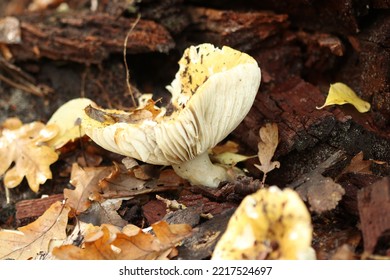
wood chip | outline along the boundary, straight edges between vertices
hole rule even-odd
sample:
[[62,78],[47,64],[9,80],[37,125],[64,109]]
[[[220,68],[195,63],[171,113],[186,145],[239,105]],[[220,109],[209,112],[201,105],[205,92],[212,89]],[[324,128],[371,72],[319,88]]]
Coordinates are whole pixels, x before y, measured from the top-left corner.
[[370,254],[374,252],[376,244],[381,235],[390,230],[390,178],[387,177],[363,189],[358,192],[358,203],[362,233],[363,233],[364,247],[365,252]]
[[54,202],[58,201],[62,201],[64,198],[63,194],[56,194],[48,197],[28,200],[23,200],[19,202],[16,203],[16,218],[18,222],[20,222],[26,219],[32,218],[36,218],[42,215]]

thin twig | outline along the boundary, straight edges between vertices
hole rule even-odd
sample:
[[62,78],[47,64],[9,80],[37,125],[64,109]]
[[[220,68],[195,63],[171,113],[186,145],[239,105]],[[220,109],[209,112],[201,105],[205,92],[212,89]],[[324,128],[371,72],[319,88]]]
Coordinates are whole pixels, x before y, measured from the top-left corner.
[[138,14],[136,19],[134,23],[132,25],[126,36],[124,43],[123,55],[125,67],[126,69],[126,81],[130,96],[131,96],[132,102],[134,107],[138,106],[137,105],[131,88],[130,81],[130,74],[128,66],[126,57],[126,53],[128,38],[131,32],[132,32],[139,21],[141,16],[142,15]]
[[43,95],[39,88],[31,84],[27,84],[27,82],[26,81],[26,85],[20,84],[22,83],[15,82],[12,80],[0,74],[0,81],[2,81],[10,86],[21,90],[32,94],[37,96],[42,97]]

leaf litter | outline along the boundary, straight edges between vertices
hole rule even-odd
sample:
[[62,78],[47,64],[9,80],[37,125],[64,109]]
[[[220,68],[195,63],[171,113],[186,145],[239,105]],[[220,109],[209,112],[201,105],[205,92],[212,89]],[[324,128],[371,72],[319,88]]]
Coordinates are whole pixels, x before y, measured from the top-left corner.
[[[201,221],[213,222],[222,213],[221,209],[234,209],[234,204],[219,203],[218,200],[243,201],[231,218],[226,232],[215,235],[211,232],[203,241],[218,244],[211,258],[230,259],[287,259],[316,258],[311,247],[312,230],[309,209],[312,213],[323,214],[336,209],[342,200],[345,190],[337,181],[342,175],[354,173],[371,174],[371,164],[383,164],[377,161],[364,160],[362,153],[357,154],[335,179],[323,175],[325,170],[341,159],[340,154],[335,154],[315,169],[289,186],[295,190],[287,189],[282,191],[276,186],[266,187],[265,183],[268,173],[280,166],[280,162],[273,160],[279,141],[277,124],[270,123],[259,129],[258,159],[261,164],[254,165],[264,174],[260,185],[256,180],[246,180],[247,176],[239,177],[232,183],[226,184],[213,191],[203,189],[197,204],[193,204],[197,198],[189,199],[191,191],[186,195],[188,184],[171,170],[150,165],[140,165],[135,159],[125,158],[120,164],[114,161],[111,165],[101,166],[101,160],[93,167],[88,167],[88,161],[84,162],[82,167],[76,163],[72,164],[70,182],[75,189],[64,188],[65,204],[55,203],[36,221],[14,231],[0,231],[1,258],[20,259],[34,259],[42,252],[60,259],[165,259],[177,256],[179,247],[193,234],[192,227],[187,224],[169,224],[158,220],[151,225],[152,232],[127,222],[120,214],[123,201],[150,195],[166,204],[171,221],[175,221],[175,213],[190,212],[197,220],[191,225],[208,224]],[[8,119],[2,126],[0,144],[8,159],[0,164],[6,186],[17,187],[25,175],[32,191],[38,191],[41,184],[52,177],[50,165],[58,160],[58,156],[68,144],[83,136],[76,114],[63,123],[56,116],[50,124],[39,123],[23,124],[17,119]],[[131,122],[159,117],[163,112],[152,100],[144,99],[144,109],[137,109],[127,116],[117,115],[115,111],[102,113],[97,109],[92,109],[89,113],[113,122],[120,120]],[[229,141],[214,148],[211,152],[214,160],[223,164],[233,166],[252,157],[238,154],[239,148],[237,143]],[[28,161],[19,158],[21,154],[34,155],[33,160],[39,161],[46,173],[34,181],[31,176],[39,176],[40,168],[27,171]],[[371,243],[365,243],[366,253],[372,253],[384,229],[371,233],[365,228],[363,234],[370,237]],[[340,246],[333,258],[352,256],[351,246]],[[280,237],[300,227],[298,242],[287,241]],[[7,176],[16,166],[24,168],[14,183],[10,184]],[[76,231],[67,237],[65,229],[70,226],[68,217],[77,217]],[[254,216],[266,219],[261,228],[251,220]],[[362,209],[368,205],[359,207],[364,224],[368,219]],[[289,204],[295,205],[295,212],[290,210]],[[212,247],[208,247],[207,252],[201,253],[206,257]],[[83,224],[84,230],[77,229],[78,224]],[[170,192],[179,193],[179,199],[174,195]],[[361,206],[364,199],[358,198]],[[305,224],[305,231],[299,226]],[[9,239],[13,241],[3,246]],[[52,220],[57,213],[58,219]],[[8,151],[17,151],[16,155]],[[161,196],[161,191],[167,195]]]
[[103,225],[99,227],[92,227],[85,234],[83,248],[72,245],[66,245],[54,248],[53,254],[56,258],[63,259],[86,260],[114,260],[127,259],[134,260],[141,259],[145,260],[160,259],[167,259],[170,254],[175,254],[174,249],[176,245],[191,233],[191,227],[185,224],[178,225],[168,225],[164,220],[152,225],[154,235],[132,225],[127,225],[121,230],[110,225]]
[[[124,158],[123,163],[114,163],[108,166],[80,167],[77,163],[73,163],[70,175],[70,182],[75,189],[64,189],[64,196],[70,217],[77,217],[80,223],[84,222],[89,230],[82,233],[82,245],[66,244],[54,249],[53,256],[57,258],[67,259],[154,259],[172,257],[178,253],[174,249],[177,244],[191,234],[191,226],[186,224],[178,225],[169,225],[164,222],[154,222],[152,226],[154,234],[146,233],[134,225],[129,224],[117,213],[123,201],[141,195],[171,189],[166,187],[171,185],[173,189],[177,189],[186,184],[183,180],[174,176],[170,170],[162,170],[156,178],[150,177],[138,162],[128,158]],[[267,173],[280,166],[280,162],[272,161],[278,142],[278,130],[276,124],[268,124],[260,129],[259,156],[260,165],[255,166],[264,172],[263,185]],[[272,245],[253,246],[244,258],[295,258],[302,257],[291,253],[272,252]],[[163,198],[157,194],[156,199],[164,202],[171,213],[188,207],[174,199]],[[238,153],[238,144],[229,142],[216,148],[214,154]],[[199,209],[198,217],[205,217],[215,212],[211,200]],[[274,236],[265,236],[263,240],[258,240],[258,244],[270,244],[274,242],[282,242]],[[250,220],[251,215],[258,215],[250,210],[244,215],[238,209],[234,215],[242,216],[243,221]],[[216,251],[215,256],[219,254],[219,258],[231,258],[231,256]],[[236,239],[249,237],[237,234]],[[258,229],[254,229],[257,235],[262,236]],[[232,222],[231,228],[240,227]],[[269,201],[274,200],[265,196],[264,200]],[[132,234],[127,233],[128,228],[132,228]],[[50,253],[50,249],[40,250]],[[213,220],[214,214],[207,219]],[[270,227],[276,227],[273,223]],[[292,246],[286,243],[286,247]],[[229,236],[228,230],[225,235]],[[248,201],[251,196],[247,196]],[[264,211],[264,207],[259,207]],[[245,215],[250,215],[246,219]],[[292,227],[297,226],[292,223]],[[95,238],[90,238],[91,234]]]
[[60,202],[56,202],[40,217],[34,222],[13,231],[0,231],[0,259],[12,259],[23,260],[35,258],[40,252],[50,252],[54,242],[58,242],[64,240],[66,237],[66,229],[68,221],[68,213],[70,209],[69,207]]
[[[0,153],[2,157],[0,164],[0,176],[4,174],[4,185],[8,188],[13,188],[18,186],[22,181],[25,176],[32,191],[38,192],[40,185],[46,182],[46,180],[52,178],[52,174],[49,166],[58,160],[58,155],[53,147],[49,146],[47,142],[54,138],[58,132],[58,127],[55,125],[46,125],[40,122],[34,122],[24,125],[14,120],[12,125],[9,123],[5,125],[9,127],[3,128],[0,140]],[[11,166],[13,162],[15,165]]]

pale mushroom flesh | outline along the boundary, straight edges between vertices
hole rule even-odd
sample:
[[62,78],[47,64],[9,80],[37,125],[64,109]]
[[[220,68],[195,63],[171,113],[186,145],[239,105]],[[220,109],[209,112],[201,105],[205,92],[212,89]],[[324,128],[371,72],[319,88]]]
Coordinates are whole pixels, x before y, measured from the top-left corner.
[[[158,114],[134,122],[126,120],[120,120],[115,122],[97,119],[92,116],[84,118],[82,124],[87,135],[96,143],[109,151],[135,158],[144,162],[160,165],[172,165],[177,174],[193,183],[213,187],[217,187],[221,181],[230,180],[225,168],[213,164],[208,157],[207,151],[219,143],[240,124],[251,108],[260,85],[261,73],[256,60],[246,54],[228,47],[217,48],[210,44],[202,44],[198,46],[192,46],[185,50],[184,54],[179,63],[180,68],[168,89],[172,95],[171,101],[176,110],[169,116]],[[132,114],[114,110],[101,110],[109,115],[113,113],[118,114]]]

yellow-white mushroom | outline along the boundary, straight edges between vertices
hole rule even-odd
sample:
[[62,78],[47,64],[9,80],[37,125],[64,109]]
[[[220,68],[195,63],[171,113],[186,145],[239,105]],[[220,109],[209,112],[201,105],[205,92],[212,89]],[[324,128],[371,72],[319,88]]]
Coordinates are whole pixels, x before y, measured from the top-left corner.
[[[210,44],[203,44],[196,46],[192,46],[185,50],[184,54],[179,63],[180,67],[171,85],[166,88],[172,93],[172,103],[176,110],[169,116],[162,116],[158,114],[135,121],[112,120],[108,121],[87,116],[82,123],[86,133],[95,142],[107,150],[135,158],[148,163],[162,165],[171,165],[178,174],[192,183],[213,187],[217,187],[221,181],[229,180],[226,170],[222,167],[212,164],[208,155],[208,150],[225,138],[231,131],[235,129],[248,113],[253,103],[259,87],[261,78],[261,73],[256,60],[246,54],[228,47],[217,48]],[[112,115],[114,111],[100,110]],[[116,109],[115,115],[119,114]]]

